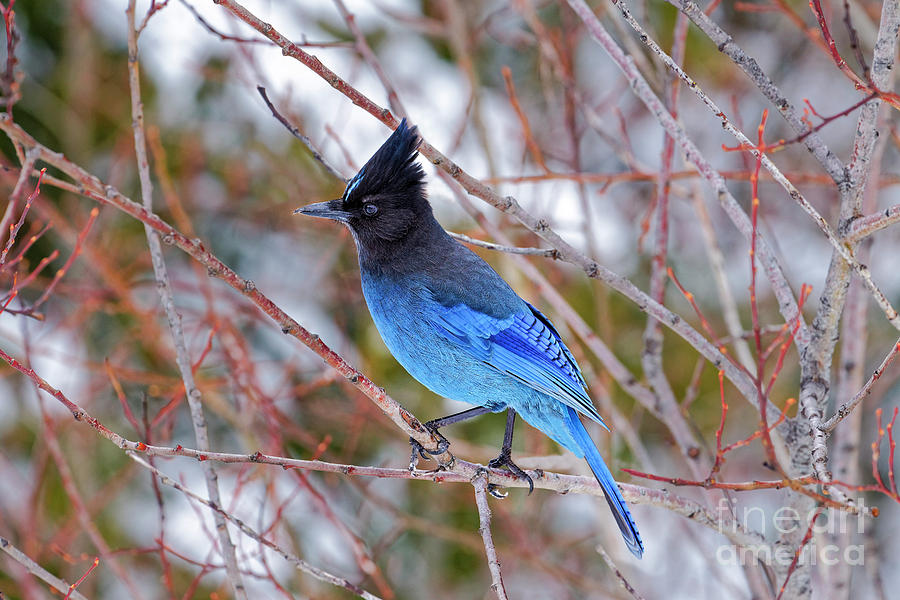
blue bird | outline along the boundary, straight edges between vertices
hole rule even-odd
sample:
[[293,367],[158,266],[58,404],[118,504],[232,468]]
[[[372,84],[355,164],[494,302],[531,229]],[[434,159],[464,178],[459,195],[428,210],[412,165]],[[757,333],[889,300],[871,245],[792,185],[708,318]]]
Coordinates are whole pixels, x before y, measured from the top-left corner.
[[606,427],[586,391],[586,383],[574,358],[549,320],[537,309],[519,297],[485,261],[449,236],[434,217],[425,192],[424,172],[416,160],[420,140],[416,127],[408,126],[405,119],[348,184],[341,199],[307,205],[294,212],[340,221],[350,229],[358,251],[363,293],[375,324],[389,350],[412,376],[438,395],[472,404],[476,407],[426,424],[436,433],[438,428],[486,413],[507,410],[507,425],[501,455],[489,464],[493,467],[505,467],[534,487],[531,478],[511,461],[510,450],[516,414],[566,448],[587,461],[599,483],[630,551],[640,559],[644,548],[632,516],[610,472],[580,420],[579,413]]

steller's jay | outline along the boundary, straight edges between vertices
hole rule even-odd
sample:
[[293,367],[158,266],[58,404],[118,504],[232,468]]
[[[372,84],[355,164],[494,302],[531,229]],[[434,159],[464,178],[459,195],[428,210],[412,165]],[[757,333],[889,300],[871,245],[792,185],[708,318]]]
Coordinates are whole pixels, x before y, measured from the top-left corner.
[[[493,467],[504,466],[533,486],[531,478],[510,460],[510,449],[516,414],[566,448],[587,461],[599,483],[630,551],[640,559],[643,552],[643,544],[628,508],[610,472],[580,420],[579,412],[606,427],[587,393],[578,365],[551,322],[533,306],[521,299],[486,262],[448,235],[434,217],[425,192],[424,173],[416,158],[420,140],[416,127],[409,127],[404,119],[394,132],[348,184],[341,199],[307,205],[294,212],[340,221],[349,228],[357,245],[363,293],[375,324],[389,350],[412,376],[439,395],[473,404],[475,408],[427,423],[431,430],[485,413],[507,410],[507,426],[501,455],[489,464]],[[439,452],[446,450],[446,439]]]

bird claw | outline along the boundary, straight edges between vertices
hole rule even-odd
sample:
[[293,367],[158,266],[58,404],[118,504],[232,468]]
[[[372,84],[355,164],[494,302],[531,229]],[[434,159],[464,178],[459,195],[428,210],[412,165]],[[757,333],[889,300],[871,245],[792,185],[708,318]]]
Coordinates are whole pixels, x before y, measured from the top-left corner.
[[411,437],[410,436],[409,441],[412,448],[408,470],[412,472],[416,471],[417,466],[420,459],[428,460],[432,458],[432,454],[427,450],[418,442]]
[[426,421],[425,427],[436,441],[436,449],[432,451],[426,448],[419,442],[410,436],[409,442],[412,449],[409,467],[409,471],[414,471],[420,458],[425,460],[429,460],[434,456],[444,454],[449,449],[450,443],[438,430]]
[[533,492],[534,486],[532,477],[514,463],[511,459],[509,451],[505,449],[499,456],[488,463],[488,466],[492,468],[505,468],[511,473],[518,478],[527,481],[529,488],[529,495]]
[[498,499],[504,499],[508,497],[508,492],[500,491],[502,489],[496,484],[489,484],[487,488],[488,493],[492,496]]

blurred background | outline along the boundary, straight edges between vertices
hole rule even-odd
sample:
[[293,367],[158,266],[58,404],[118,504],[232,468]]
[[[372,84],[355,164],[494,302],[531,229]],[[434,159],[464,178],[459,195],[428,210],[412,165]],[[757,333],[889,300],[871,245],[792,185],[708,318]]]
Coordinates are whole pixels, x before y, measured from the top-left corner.
[[[255,88],[263,86],[274,104],[345,178],[352,176],[391,131],[212,1],[157,1],[138,42],[156,214],[215,254],[423,421],[466,408],[431,393],[405,373],[380,341],[362,298],[352,238],[338,225],[290,215],[300,205],[341,196],[343,188],[271,114]],[[346,1],[345,5],[406,111],[427,141],[503,195],[511,195],[578,249],[647,291],[657,239],[652,220],[660,193],[664,133],[569,7],[552,2]],[[3,294],[51,257],[0,317],[0,346],[115,431],[134,441],[195,448],[190,418],[141,223],[107,206],[87,229],[92,201],[44,184],[9,255],[47,226],[14,267],[0,271]],[[77,589],[89,598],[190,598],[231,598],[208,509],[152,480],[151,475],[5,364],[0,370],[0,535],[56,575],[72,583],[87,571],[95,555],[107,555]],[[311,564],[346,578],[382,598],[493,598],[470,485],[366,478],[233,463],[217,466],[226,509]],[[176,248],[163,247],[209,425],[211,449],[401,468],[408,464],[408,441],[371,401],[253,306]],[[742,566],[717,560],[726,538],[658,506],[632,507],[648,551],[641,562],[627,553],[604,502],[595,496],[514,489],[504,501],[492,500],[494,536],[510,598],[628,598],[594,548],[601,544],[640,594],[648,598],[750,598]],[[126,1],[120,0],[41,0],[14,4],[21,98],[11,110],[13,120],[39,141],[140,202],[127,69]],[[641,385],[647,317],[631,302],[567,263],[538,255],[514,255],[472,246],[526,298],[554,320],[585,372],[595,402],[614,431],[590,430],[618,479],[661,489],[665,485],[627,476],[620,467],[693,479],[667,427],[612,379],[585,332],[598,336]],[[669,178],[668,266],[695,298],[716,335],[734,352],[713,264],[718,259],[744,331],[750,330],[748,245],[719,207],[714,194],[675,148]],[[815,20],[804,1],[721,4],[711,13],[795,104],[827,117],[845,111],[865,97],[839,72],[815,35]],[[338,3],[248,0],[242,3],[382,107],[390,105],[384,82],[362,55]],[[753,140],[766,102],[749,80],[694,27],[679,35],[674,7],[654,1],[632,3],[635,16],[664,49],[684,43],[684,68]],[[781,187],[764,177],[759,185],[760,230],[772,246],[796,295],[804,283],[814,289],[803,311],[811,322],[831,256],[830,244]],[[713,455],[722,406],[717,371],[680,337],[663,328],[662,369],[694,434]],[[477,198],[463,196],[423,158],[437,219],[450,231],[493,242],[498,230],[518,247],[548,247],[538,236]],[[749,213],[753,159],[748,153],[722,150],[737,143],[687,89],[676,102],[678,120]],[[250,598],[345,598],[353,594],[314,580],[232,529]],[[868,496],[883,512],[865,535],[868,561],[855,568],[854,584],[869,594],[898,585],[897,574],[880,566],[897,552],[897,504],[880,493]],[[794,143],[771,157],[830,223],[837,223],[838,189],[803,145]],[[898,204],[900,176],[895,111],[885,111],[866,213]],[[888,416],[898,403],[895,369],[886,371],[861,410],[857,484],[870,484],[876,407]],[[458,456],[482,464],[498,454],[505,417],[490,415],[444,430]],[[520,424],[513,455],[520,466],[588,475],[587,467],[538,432]],[[669,97],[672,79],[608,3],[595,3],[595,11],[660,95]],[[867,266],[889,300],[900,300],[897,229],[876,234]],[[897,335],[871,300],[864,326],[866,378],[889,351]],[[729,454],[719,478],[734,481],[773,478],[758,440]],[[0,594],[7,599],[50,597],[47,587],[7,556],[0,558]],[[759,414],[727,384],[726,444],[754,434]],[[784,502],[784,491],[761,490],[739,493],[736,506],[762,509],[748,525],[774,540],[771,513]],[[793,418],[799,381],[798,356],[792,346],[768,399]],[[844,161],[851,154],[858,109],[822,127],[821,138]],[[863,53],[870,58],[881,5],[863,0],[851,10]],[[156,458],[156,467],[203,496],[204,478],[196,460]],[[759,278],[759,313],[769,343],[784,323],[764,276]],[[2,137],[1,208],[18,180],[19,162],[7,137]],[[700,321],[677,287],[669,284],[664,304],[702,331]],[[841,48],[850,48],[840,2],[825,8]],[[78,244],[78,258],[32,315],[16,314],[37,302]],[[796,137],[775,113],[765,131],[769,142]],[[714,508],[721,494],[667,487]],[[151,3],[137,2],[140,23]]]

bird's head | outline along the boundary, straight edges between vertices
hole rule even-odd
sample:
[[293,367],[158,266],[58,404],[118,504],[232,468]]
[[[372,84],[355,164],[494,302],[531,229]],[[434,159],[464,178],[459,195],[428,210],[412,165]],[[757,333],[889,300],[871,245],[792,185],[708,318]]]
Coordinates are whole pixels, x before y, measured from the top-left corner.
[[431,208],[425,196],[424,171],[416,159],[420,139],[416,127],[410,127],[404,118],[394,132],[349,182],[341,198],[325,202],[314,203],[297,209],[295,213],[335,220],[347,224],[361,248],[371,249],[397,242],[405,238],[423,218],[431,216]]

